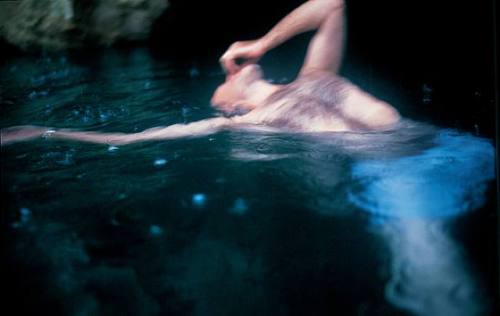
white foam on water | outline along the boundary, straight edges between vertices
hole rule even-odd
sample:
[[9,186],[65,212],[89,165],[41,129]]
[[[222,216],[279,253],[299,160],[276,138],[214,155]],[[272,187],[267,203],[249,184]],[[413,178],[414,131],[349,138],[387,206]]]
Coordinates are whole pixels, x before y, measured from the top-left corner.
[[157,167],[165,165],[167,162],[167,160],[165,159],[156,159],[154,162],[154,166],[158,166]]

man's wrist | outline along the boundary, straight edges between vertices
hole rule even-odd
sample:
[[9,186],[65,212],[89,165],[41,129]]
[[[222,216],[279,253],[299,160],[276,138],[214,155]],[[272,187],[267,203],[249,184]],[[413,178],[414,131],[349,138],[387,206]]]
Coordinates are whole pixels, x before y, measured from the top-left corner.
[[266,35],[259,39],[258,42],[259,48],[261,55],[263,55],[265,54],[274,47],[272,39],[268,36]]
[[54,136],[55,136],[56,130],[52,128],[50,128],[46,130],[42,135],[43,138],[48,138]]

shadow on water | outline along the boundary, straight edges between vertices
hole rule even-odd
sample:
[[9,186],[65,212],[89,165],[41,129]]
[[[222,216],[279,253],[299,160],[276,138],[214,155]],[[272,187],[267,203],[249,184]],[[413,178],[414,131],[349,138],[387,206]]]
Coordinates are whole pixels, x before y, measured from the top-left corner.
[[[310,135],[240,131],[226,132],[200,138],[114,147],[49,140],[34,141],[2,148],[2,198],[6,203],[7,272],[11,279],[12,301],[22,314],[42,309],[63,314],[293,315],[338,313],[348,315],[488,315],[495,290],[486,281],[494,272],[477,268],[488,265],[470,254],[483,243],[475,236],[468,245],[451,233],[459,220],[477,213],[484,225],[488,214],[477,212],[487,201],[486,192],[493,182],[494,151],[490,140],[406,120],[394,131],[361,134],[353,133]],[[33,60],[16,59],[0,70],[3,90],[1,126],[33,124],[108,131],[133,131],[151,127],[201,119],[214,114],[206,103],[212,90],[222,80],[220,72],[211,66],[184,64],[152,58],[147,50],[100,52],[94,59],[65,56]]]

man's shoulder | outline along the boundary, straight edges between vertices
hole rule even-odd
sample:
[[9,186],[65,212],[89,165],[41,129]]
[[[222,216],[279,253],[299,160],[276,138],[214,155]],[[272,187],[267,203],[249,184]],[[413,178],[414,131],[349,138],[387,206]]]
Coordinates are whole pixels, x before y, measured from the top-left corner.
[[319,70],[312,70],[302,73],[298,74],[297,81],[302,80],[328,80],[326,79],[333,80],[346,80],[346,79],[338,74],[331,71],[323,70],[317,69]]
[[399,112],[391,105],[384,101],[379,99],[358,87],[353,84],[347,91],[345,101],[342,105],[342,112],[351,118],[356,119],[365,124],[375,129],[395,123],[401,119]]

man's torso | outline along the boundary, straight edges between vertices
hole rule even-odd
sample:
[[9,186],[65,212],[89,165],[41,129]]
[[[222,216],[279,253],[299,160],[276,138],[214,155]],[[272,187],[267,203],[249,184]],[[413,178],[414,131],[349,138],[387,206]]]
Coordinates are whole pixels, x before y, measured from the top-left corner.
[[244,123],[263,124],[278,128],[308,132],[319,132],[330,131],[334,132],[347,131],[362,131],[386,128],[399,120],[399,114],[388,104],[371,96],[345,79],[329,73],[314,73],[300,78],[289,84],[284,86],[268,98],[265,105],[250,112],[239,119]]

